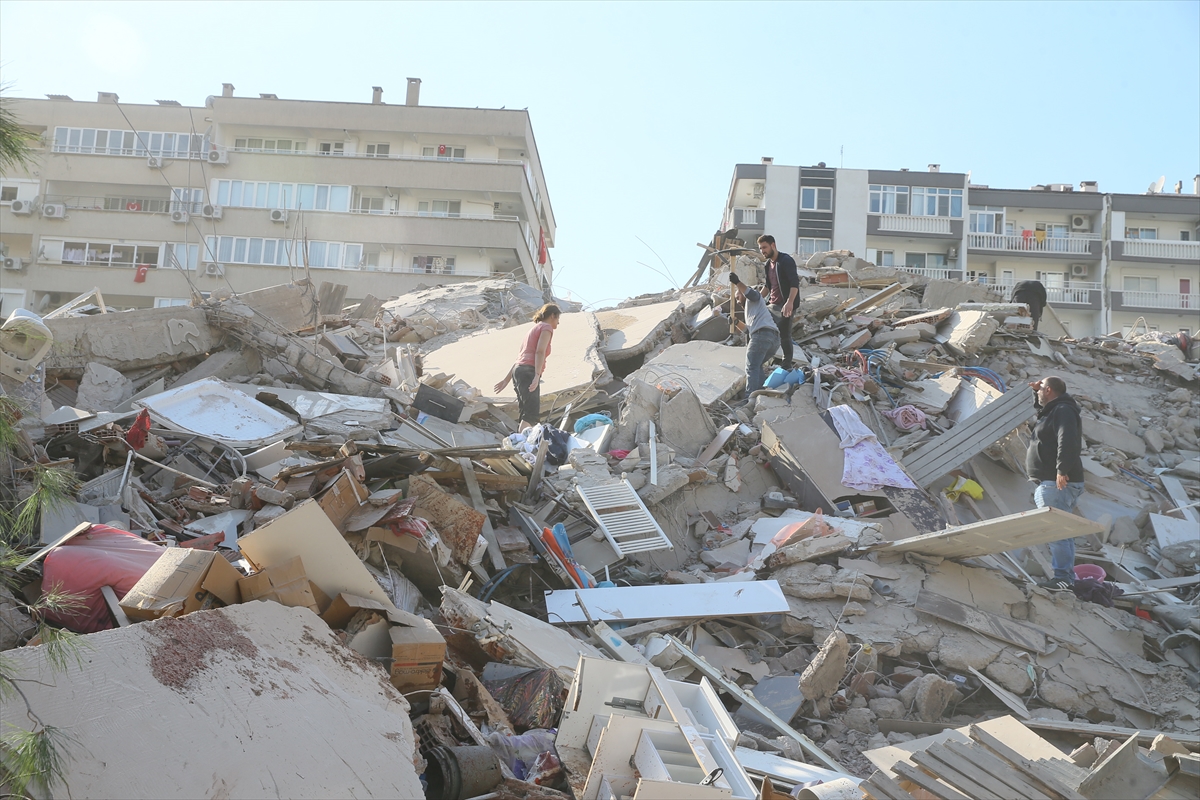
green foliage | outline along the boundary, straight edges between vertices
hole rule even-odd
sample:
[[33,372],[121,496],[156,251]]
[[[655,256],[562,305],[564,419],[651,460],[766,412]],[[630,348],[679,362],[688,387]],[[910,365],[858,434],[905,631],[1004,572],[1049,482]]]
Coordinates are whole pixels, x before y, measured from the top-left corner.
[[[32,143],[36,138],[32,132],[25,128],[10,107],[11,99],[0,97],[0,171],[6,171],[14,167],[28,168],[33,158]],[[1,92],[8,87],[0,87]]]
[[6,723],[8,729],[0,737],[0,779],[15,797],[29,797],[29,790],[34,787],[42,794],[49,794],[54,786],[62,781],[65,770],[68,746],[79,744],[78,740],[65,730],[54,726],[39,725],[33,730],[26,730],[10,723]]

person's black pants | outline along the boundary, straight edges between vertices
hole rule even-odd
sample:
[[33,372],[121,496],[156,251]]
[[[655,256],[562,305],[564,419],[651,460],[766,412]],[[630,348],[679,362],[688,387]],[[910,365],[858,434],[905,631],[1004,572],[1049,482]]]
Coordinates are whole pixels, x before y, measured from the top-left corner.
[[780,335],[780,343],[782,348],[785,367],[790,368],[794,367],[793,356],[793,343],[791,335],[793,317],[784,317],[781,312],[784,304],[772,304],[770,307],[772,311],[772,315]]

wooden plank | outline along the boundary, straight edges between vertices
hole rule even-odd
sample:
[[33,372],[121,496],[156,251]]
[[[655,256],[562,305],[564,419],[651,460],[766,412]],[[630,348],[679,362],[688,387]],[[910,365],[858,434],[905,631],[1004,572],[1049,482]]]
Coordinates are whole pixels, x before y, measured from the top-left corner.
[[905,468],[917,483],[923,486],[967,461],[1035,415],[1032,392],[1010,391],[982,408],[954,428],[919,448],[904,460]]
[[915,552],[927,555],[956,559],[995,554],[1019,548],[1102,532],[1102,527],[1091,520],[1053,508],[1039,508],[1032,510],[880,544],[872,549],[896,552]]
[[888,800],[914,800],[911,794],[904,790],[898,782],[884,772],[878,770],[865,782],[871,789],[875,790]]
[[112,586],[105,585],[101,587],[101,593],[118,627],[125,627],[130,625],[131,623],[124,610],[120,607],[118,599]]
[[731,438],[733,434],[739,427],[739,423],[734,423],[723,428],[719,431],[714,439],[705,449],[696,460],[696,466],[703,466],[709,463]]
[[1174,477],[1161,474],[1160,479],[1166,492],[1176,504],[1185,519],[1195,523],[1200,521],[1194,508],[1190,507],[1193,503],[1186,493],[1180,480]]
[[89,522],[82,522],[52,543],[48,544],[40,549],[16,567],[15,571],[20,572],[33,563],[43,558],[52,551],[63,545],[76,536],[88,531],[93,524]]
[[987,497],[991,499],[993,503],[1003,516],[1008,516],[1013,513],[1008,505],[994,485],[981,469],[974,469],[975,479],[982,487]]
[[695,619],[673,618],[651,620],[631,625],[620,630],[622,637],[631,640],[650,633],[663,633],[683,628],[695,623],[705,622],[708,618]]
[[1158,735],[1166,735],[1181,745],[1194,749],[1200,748],[1200,735],[1190,734],[1175,731],[1165,734],[1161,731],[1151,730],[1140,730],[1131,728],[1071,721],[1064,721],[1035,718],[1024,722],[1027,728],[1077,734],[1090,740],[1096,737],[1115,739],[1124,739],[1136,733],[1139,743],[1149,746]]
[[896,282],[858,301],[852,303],[843,309],[845,315],[848,316],[874,308],[900,292],[905,288],[903,284]]
[[984,675],[972,666],[967,667],[974,676],[1011,710],[1023,718],[1028,720],[1032,716],[1025,705],[1021,698],[1001,686]]
[[462,470],[463,476],[474,508],[484,516],[482,534],[487,541],[489,551],[494,569],[498,571],[506,568],[506,564],[490,520],[488,510],[484,502],[476,474],[470,459],[465,457],[457,459]]
[[964,758],[1008,787],[1010,794],[1031,800],[1053,800],[1050,796],[1039,789],[1031,783],[1016,769],[999,758],[993,755],[980,745],[975,743],[967,744],[955,741],[948,741],[944,744],[949,751]]
[[968,796],[945,784],[932,777],[920,769],[902,761],[897,763],[891,768],[894,772],[917,786],[939,800],[972,800]]
[[989,789],[989,785],[995,785],[995,780],[968,762],[953,754],[940,744],[934,744],[923,751],[917,751],[912,754],[911,758],[917,765],[938,776],[941,780],[966,793],[974,800],[1010,800]]
[[543,476],[545,460],[549,444],[548,439],[542,439],[539,445],[532,472],[529,478],[529,484],[524,499],[526,503],[531,503],[535,498]]
[[1089,800],[1078,792],[1062,783],[1058,776],[1040,764],[1024,757],[1006,744],[977,725],[970,725],[970,737],[982,744],[1001,757],[1013,764],[1015,768],[1035,780],[1066,800]]
[[1044,634],[1010,619],[978,609],[923,589],[919,592],[915,610],[970,629],[989,637],[1041,654],[1046,652],[1046,638]]
[[[476,472],[475,475],[478,486],[482,489],[490,491],[510,491],[526,489],[529,480],[524,476],[499,475],[480,472]],[[464,474],[461,469],[453,469],[449,470],[432,470],[424,473],[440,483],[455,482],[465,482]]]

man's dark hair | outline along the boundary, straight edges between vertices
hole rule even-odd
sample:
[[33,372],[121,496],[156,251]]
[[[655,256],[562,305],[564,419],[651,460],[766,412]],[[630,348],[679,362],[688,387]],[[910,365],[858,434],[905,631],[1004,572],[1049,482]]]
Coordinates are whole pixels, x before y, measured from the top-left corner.
[[1056,396],[1065,394],[1067,390],[1066,384],[1061,377],[1055,376],[1048,376],[1043,381],[1044,385],[1051,389],[1054,392]]
[[771,235],[767,234],[763,234],[757,238],[757,242],[761,244],[762,243],[775,244],[775,238]]

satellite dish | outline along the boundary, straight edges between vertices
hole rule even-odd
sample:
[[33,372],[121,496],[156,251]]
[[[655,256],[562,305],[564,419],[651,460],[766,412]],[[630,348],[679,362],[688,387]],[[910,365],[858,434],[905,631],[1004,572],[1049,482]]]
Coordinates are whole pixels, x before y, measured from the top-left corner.
[[1157,181],[1151,183],[1147,191],[1148,193],[1153,194],[1161,193],[1165,183],[1165,176],[1161,176]]

